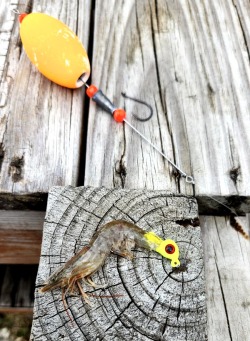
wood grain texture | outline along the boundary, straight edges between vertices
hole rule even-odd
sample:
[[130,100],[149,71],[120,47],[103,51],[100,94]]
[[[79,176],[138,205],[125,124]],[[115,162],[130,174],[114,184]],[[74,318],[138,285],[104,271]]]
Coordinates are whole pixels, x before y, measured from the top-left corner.
[[0,210],[0,264],[38,264],[41,251],[42,231],[45,212],[27,211],[8,211]]
[[42,236],[42,231],[28,230],[0,230],[0,264],[38,264],[39,262],[41,248]]
[[42,231],[45,214],[45,212],[33,211],[10,210],[0,210],[0,230],[33,230]]
[[[229,224],[229,220],[224,217],[209,217],[201,216],[201,222],[204,250],[207,301],[208,317],[208,341],[235,340],[248,340],[250,333],[250,270],[250,252],[249,241],[244,239],[243,237],[235,232]],[[247,225],[246,219],[241,218],[243,225]]]
[[[95,231],[104,224],[114,219],[123,219],[135,223],[146,230],[153,230],[162,238],[170,237],[177,241],[180,248],[180,260],[182,264],[181,268],[172,269],[169,262],[156,253],[134,248],[135,257],[132,262],[115,255],[110,255],[102,268],[92,278],[97,283],[108,283],[107,289],[103,291],[98,290],[94,293],[98,295],[113,295],[113,298],[90,298],[92,306],[87,305],[78,294],[67,295],[67,304],[75,322],[71,322],[64,308],[60,288],[43,294],[36,291],[33,323],[31,340],[41,341],[50,340],[150,340],[169,340],[173,341],[188,340],[206,340],[206,308],[204,290],[204,277],[201,239],[199,226],[192,226],[192,220],[197,221],[197,205],[195,199],[182,196],[174,196],[164,191],[125,190],[85,187],[56,187],[51,190],[44,228],[42,251],[36,285],[38,289],[53,271],[89,242]],[[92,288],[87,288],[87,293],[93,293]]]
[[[10,39],[9,46],[6,42],[1,83],[4,88],[1,99],[0,126],[0,195],[15,197],[18,204],[18,196],[28,194],[31,201],[33,196],[48,192],[49,188],[54,185],[76,184],[79,174],[79,165],[81,153],[81,143],[83,123],[83,94],[81,89],[73,91],[56,85],[44,78],[30,62],[22,48],[19,36],[19,27],[18,18],[13,16],[10,11],[13,6],[13,2],[5,1],[1,3],[1,11],[0,16],[3,23],[2,36]],[[50,14],[66,23],[72,30],[76,32],[82,42],[88,47],[90,8],[90,1],[38,1],[34,0],[30,10]],[[22,0],[16,5],[21,12],[25,9]],[[11,17],[7,32],[4,31]]]
[[[195,193],[203,211],[217,212],[224,209],[205,195],[212,195],[232,207],[246,212],[250,209],[249,193],[250,136],[247,129],[250,125],[249,68],[249,27],[250,3],[242,0],[226,1],[222,0],[184,1],[112,1],[96,1],[95,14],[95,30],[92,69],[92,82],[102,89],[118,106],[126,108],[129,121],[152,141],[187,173],[194,176],[196,182]],[[103,112],[93,102],[90,107],[86,174],[85,183],[90,185],[121,186],[126,188],[168,189],[174,192],[193,193],[193,187],[173,175],[173,168],[127,126],[115,123],[109,115]],[[132,116],[132,112],[142,116],[149,114],[144,106],[122,98],[121,92],[145,101],[151,105],[154,111],[154,116],[150,121],[143,123],[136,121]]]
[[17,10],[18,0],[14,1],[1,1],[0,4],[0,41],[1,45],[0,56],[0,109],[6,101],[7,94],[7,90],[8,84],[7,86],[8,79],[4,79],[4,73],[6,69],[7,65],[7,58],[11,37],[12,31],[16,20],[16,16],[14,14],[11,10]]

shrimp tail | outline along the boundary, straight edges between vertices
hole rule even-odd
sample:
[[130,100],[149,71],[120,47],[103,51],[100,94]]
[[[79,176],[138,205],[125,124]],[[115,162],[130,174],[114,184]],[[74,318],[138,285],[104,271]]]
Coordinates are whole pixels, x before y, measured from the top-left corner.
[[39,292],[43,293],[54,289],[60,287],[62,288],[68,285],[68,279],[65,273],[65,270],[75,264],[73,263],[78,260],[80,256],[84,255],[89,249],[89,246],[84,246],[81,250],[68,261],[63,265],[47,279],[47,281],[41,289],[39,289]]
[[43,287],[39,289],[39,292],[43,293],[54,289],[60,287],[61,287],[62,281],[60,280],[56,281],[58,282],[49,283],[44,285]]

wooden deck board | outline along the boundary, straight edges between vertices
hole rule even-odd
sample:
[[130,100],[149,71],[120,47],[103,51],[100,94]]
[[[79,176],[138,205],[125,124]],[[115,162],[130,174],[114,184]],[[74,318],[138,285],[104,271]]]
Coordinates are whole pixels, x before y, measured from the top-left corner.
[[45,212],[33,211],[26,211],[0,210],[0,264],[38,264],[39,262],[41,248],[43,224]]
[[[120,106],[126,108],[130,122],[175,161],[189,174],[194,175],[196,181],[195,192],[200,205],[200,211],[210,214],[228,211],[205,195],[210,195],[237,210],[249,211],[249,186],[247,173],[249,172],[249,134],[247,133],[249,117],[249,70],[249,28],[247,19],[250,8],[248,2],[238,1],[233,3],[224,1],[180,2],[142,2],[126,3],[126,9],[113,3],[97,2],[96,17],[101,18],[95,31],[92,72],[92,82],[97,85]],[[135,134],[128,127],[116,124],[110,116],[91,103],[89,115],[88,147],[87,151],[85,184],[98,186],[102,184],[110,187],[168,189],[189,193],[190,189],[183,181],[176,181],[168,164]],[[230,298],[237,286],[237,269],[233,268],[228,260],[224,265],[214,259],[215,250],[211,248],[211,240],[215,227],[214,218],[204,217],[202,221],[204,238],[208,303],[208,331],[209,341],[225,339],[238,340],[247,338],[249,319],[248,313],[249,280],[246,274],[249,270],[249,265],[244,262],[239,279],[239,293],[236,297],[242,303]],[[242,258],[247,258],[249,243],[240,236],[221,219],[217,227],[230,236],[231,241],[224,246],[225,258],[231,254],[233,241],[235,237],[237,247],[243,242]],[[132,117],[131,112],[142,116],[148,114],[145,108],[121,97],[122,91],[131,96],[144,100],[153,107],[155,116],[147,123],[138,122]],[[110,17],[118,18],[113,27],[109,22]],[[219,270],[224,276],[220,282],[218,278]],[[243,220],[246,229],[247,220]],[[234,311],[234,303],[238,307]],[[211,230],[206,230],[212,224]],[[227,275],[229,280],[225,282]]]
[[[226,209],[212,201],[207,195],[211,195],[236,209],[249,211],[249,187],[250,141],[248,130],[250,123],[249,79],[250,75],[248,46],[249,40],[249,28],[247,24],[250,11],[250,5],[243,1],[211,1],[206,0],[199,2],[131,1],[124,3],[113,1],[97,1],[95,11],[95,28],[92,73],[92,82],[102,89],[119,107],[125,107],[128,114],[127,119],[185,172],[196,180],[195,193],[203,213],[221,212],[228,213]],[[193,187],[173,175],[173,168],[166,161],[127,126],[119,125],[93,103],[90,108],[85,180],[87,184],[120,186],[128,188],[166,189],[187,194],[193,192]],[[133,112],[142,117],[148,114],[146,108],[122,97],[121,92],[145,101],[152,106],[154,113],[152,120],[144,123],[136,121],[132,116]]]
[[[1,99],[0,126],[0,196],[16,198],[17,203],[20,196],[29,194],[31,202],[33,196],[48,192],[49,188],[53,185],[77,184],[79,173],[79,167],[81,152],[83,121],[83,105],[84,101],[82,89],[72,91],[52,83],[43,77],[30,62],[22,48],[19,36],[19,25],[17,16],[13,25],[14,15],[11,11],[11,1],[4,1],[1,5],[1,20],[4,24],[1,28],[1,38],[10,39],[9,45],[5,42],[4,53],[1,60],[1,66],[4,70],[1,75]],[[90,1],[79,2],[74,0],[66,4],[56,3],[52,1],[33,1],[32,11],[44,12],[60,19],[75,31],[88,48],[90,8]],[[24,10],[23,1],[16,5],[20,12]],[[4,28],[10,20],[6,33]]]
[[[93,42],[92,82],[102,89],[118,106],[125,107],[128,113],[128,120],[162,150],[187,173],[194,176],[196,183],[195,190],[173,174],[173,168],[127,127],[113,122],[110,116],[91,103],[89,115],[88,145],[86,159],[85,184],[130,188],[166,189],[179,193],[196,194],[201,212],[210,214],[229,213],[205,195],[210,195],[241,212],[248,212],[250,207],[249,163],[250,147],[248,129],[250,121],[249,107],[250,4],[245,0],[224,1],[204,0],[197,2],[189,0],[181,2],[171,1],[79,1],[56,3],[52,1],[34,1],[31,10],[45,12],[61,19],[74,29],[78,28],[77,33],[86,46],[90,35],[94,34]],[[7,1],[0,2],[0,42],[0,207],[20,208],[44,205],[46,197],[41,195],[53,185],[78,184],[80,158],[85,157],[81,154],[83,98],[82,92],[62,89],[46,80],[31,66],[22,49],[18,35],[18,23],[8,9],[18,7],[21,11],[25,8],[23,0]],[[249,313],[248,290],[249,279],[244,277],[249,268],[244,267],[238,276],[243,280],[238,297],[241,303],[236,309],[237,317],[233,311],[235,301],[229,300],[238,284],[234,270],[231,278],[231,263],[227,261],[224,265],[214,259],[214,253],[211,261],[207,258],[207,271],[209,334],[212,341],[219,339],[221,322],[224,339],[240,340],[248,331],[245,322]],[[225,222],[208,217],[201,221],[207,227],[212,226],[211,236],[204,239],[205,254],[210,254],[211,238],[216,240],[215,225],[233,238],[223,246],[225,255],[231,250],[231,243],[237,235],[234,231],[225,229]],[[141,116],[149,114],[146,108],[122,97],[121,91],[151,104],[155,114],[149,122],[143,123],[136,121],[130,114],[135,113]],[[94,30],[89,31],[90,8],[95,4]],[[221,290],[215,302],[211,296],[216,290]],[[248,250],[244,248],[243,255],[246,261]],[[221,320],[222,315],[227,319],[228,325]],[[241,313],[245,320],[237,320]],[[215,283],[213,275],[216,270],[217,274]]]
[[[88,340],[129,340],[133,341],[160,340],[179,341],[188,340],[207,341],[206,324],[206,311],[203,258],[200,226],[191,222],[197,222],[197,203],[194,198],[180,195],[174,195],[165,191],[109,189],[102,187],[70,187],[53,187],[49,194],[49,202],[44,227],[42,250],[36,285],[34,312],[31,339],[35,341],[58,340],[62,334],[65,341]],[[102,291],[98,290],[94,291],[84,280],[80,282],[84,289],[89,295],[90,305],[82,299],[77,290],[74,295],[67,293],[66,298],[68,307],[66,312],[63,304],[61,287],[41,294],[39,288],[47,282],[48,277],[85,246],[89,244],[93,234],[109,221],[121,219],[134,224],[147,231],[153,231],[163,239],[173,238],[179,246],[181,267],[172,269],[169,261],[158,254],[138,247],[136,237],[133,249],[134,258],[132,261],[112,254],[105,258],[105,263],[91,277],[95,283],[108,283]],[[92,262],[86,252],[86,260],[82,260],[81,271],[82,275],[95,266],[107,246],[103,234],[100,242],[93,244],[92,258],[97,260]],[[123,243],[133,240],[133,233],[127,231]],[[109,238],[115,241],[121,230],[120,226]],[[92,293],[101,297],[91,297]],[[73,324],[69,317],[73,318]]]
[[[209,217],[201,216],[201,223],[203,240],[207,297],[208,321],[208,341],[233,340],[248,340],[250,333],[250,251],[249,240],[245,240],[242,236],[236,234],[225,217]],[[242,223],[247,226],[247,219],[242,219]]]
[[[94,40],[92,81],[106,92],[116,104],[127,108],[129,120],[188,174],[194,176],[196,183],[195,191],[202,213],[221,212],[227,213],[226,209],[212,201],[207,195],[212,195],[238,210],[246,212],[250,206],[248,177],[249,139],[247,129],[249,122],[249,28],[247,21],[250,6],[244,1],[226,2],[222,0],[218,3],[205,1],[198,4],[188,1],[182,4],[149,1],[147,6],[141,1],[122,4],[115,2],[96,2]],[[4,44],[1,57],[1,91],[0,158],[1,169],[0,192],[5,201],[8,195],[18,196],[30,193],[29,201],[40,193],[46,193],[52,185],[70,184],[75,185],[79,176],[79,157],[81,149],[82,111],[82,92],[63,89],[44,79],[30,64],[21,48],[18,32],[18,24],[9,9],[17,7],[22,11],[23,3],[5,1],[1,6],[1,37]],[[86,178],[87,183],[95,182],[95,174],[109,173],[115,186],[139,187],[143,188],[145,184],[143,172],[148,171],[148,188],[165,188],[187,194],[194,193],[192,187],[176,177],[173,168],[126,126],[123,130],[92,104],[90,112],[88,143]],[[77,25],[79,38],[88,46],[91,0],[60,7],[50,3],[33,1],[33,11],[41,11],[58,17],[74,29]],[[147,108],[121,97],[121,91],[147,101],[156,113],[151,121],[143,124],[130,116],[134,112],[143,116]],[[114,172],[109,172],[105,158],[110,161]],[[31,96],[32,91],[38,96]],[[225,18],[229,18],[230,25]]]

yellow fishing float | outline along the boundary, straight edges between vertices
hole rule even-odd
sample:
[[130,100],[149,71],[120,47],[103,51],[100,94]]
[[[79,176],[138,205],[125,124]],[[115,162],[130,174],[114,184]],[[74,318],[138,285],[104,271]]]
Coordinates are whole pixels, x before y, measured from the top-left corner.
[[20,28],[20,34],[24,49],[31,61],[45,77],[62,86],[69,88],[77,88],[83,85],[83,82],[86,82],[90,74],[90,65],[86,50],[76,35],[70,28],[60,21],[48,15],[41,13],[33,13],[29,14],[19,14]]

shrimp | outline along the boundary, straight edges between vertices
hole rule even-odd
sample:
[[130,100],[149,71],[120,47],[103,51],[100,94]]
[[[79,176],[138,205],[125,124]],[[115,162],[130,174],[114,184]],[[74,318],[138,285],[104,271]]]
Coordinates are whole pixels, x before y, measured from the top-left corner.
[[154,232],[148,232],[132,223],[122,220],[116,220],[108,223],[101,227],[93,237],[88,246],[86,246],[50,276],[45,284],[39,291],[43,293],[58,288],[62,288],[62,299],[66,311],[67,309],[65,297],[68,291],[73,292],[76,285],[79,289],[81,294],[85,302],[89,303],[88,296],[84,291],[79,282],[81,279],[87,284],[95,288],[103,287],[96,284],[92,281],[91,276],[104,264],[105,260],[111,252],[131,260],[133,259],[133,254],[131,249],[136,246],[150,250],[156,251],[164,257],[171,260],[171,267],[177,267],[180,265],[179,256],[179,249],[177,244],[171,239],[163,240],[157,236]]

